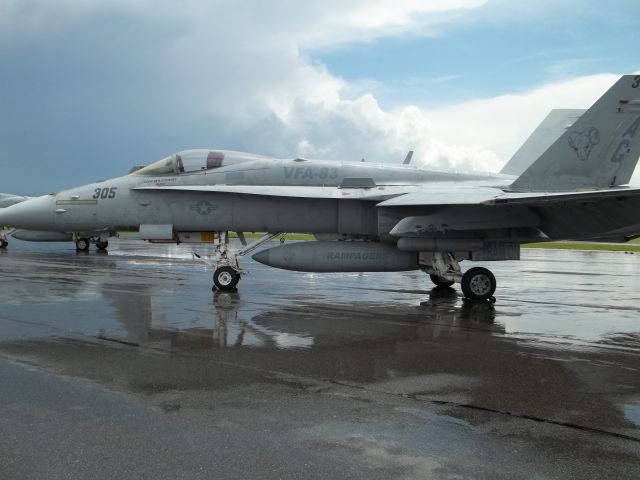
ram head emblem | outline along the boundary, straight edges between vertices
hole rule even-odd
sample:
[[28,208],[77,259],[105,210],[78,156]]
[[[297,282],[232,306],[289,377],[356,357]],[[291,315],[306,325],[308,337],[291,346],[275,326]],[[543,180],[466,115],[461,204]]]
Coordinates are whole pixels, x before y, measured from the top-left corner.
[[578,159],[584,162],[588,160],[590,154],[594,146],[598,144],[600,141],[601,136],[599,130],[594,127],[590,127],[580,132],[574,132],[569,135],[568,140],[569,145],[576,153]]

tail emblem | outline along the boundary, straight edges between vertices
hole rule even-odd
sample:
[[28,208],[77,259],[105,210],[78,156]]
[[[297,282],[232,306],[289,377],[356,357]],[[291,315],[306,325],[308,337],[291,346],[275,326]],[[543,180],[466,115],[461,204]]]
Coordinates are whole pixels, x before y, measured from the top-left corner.
[[590,127],[581,132],[573,132],[568,138],[568,144],[576,153],[578,159],[584,162],[588,160],[590,154],[593,146],[597,145],[600,141],[601,136],[599,130],[594,127]]

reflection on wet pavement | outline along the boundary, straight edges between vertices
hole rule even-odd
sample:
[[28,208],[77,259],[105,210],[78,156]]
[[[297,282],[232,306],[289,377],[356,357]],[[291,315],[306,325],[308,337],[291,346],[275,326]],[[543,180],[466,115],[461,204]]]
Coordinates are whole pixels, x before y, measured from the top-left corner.
[[[341,387],[365,394],[386,395],[436,407],[445,417],[490,431],[509,431],[509,418],[526,419],[640,442],[640,257],[606,252],[524,251],[522,262],[503,262],[492,265],[499,284],[496,304],[465,302],[455,288],[431,288],[425,274],[313,274],[276,271],[248,261],[244,265],[249,271],[236,292],[210,292],[210,272],[191,260],[190,248],[171,246],[149,247],[131,239],[116,241],[108,255],[76,255],[57,245],[30,252],[22,245],[2,255],[0,354],[69,376],[90,379],[108,387],[145,395],[159,395],[179,391],[221,391],[227,388],[273,382],[310,391]],[[171,401],[159,409],[168,412],[181,408]]]

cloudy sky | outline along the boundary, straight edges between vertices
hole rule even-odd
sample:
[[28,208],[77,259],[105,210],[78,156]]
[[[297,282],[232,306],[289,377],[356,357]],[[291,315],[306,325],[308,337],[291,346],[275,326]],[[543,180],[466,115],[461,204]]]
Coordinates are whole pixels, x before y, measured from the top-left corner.
[[123,174],[133,165],[149,163],[175,151],[190,148],[224,148],[279,156],[400,162],[410,148],[419,162],[439,168],[499,170],[551,108],[586,108],[622,74],[640,71],[638,52],[640,21],[637,0],[611,0],[605,5],[597,0],[271,0],[0,0],[0,191],[34,195]]

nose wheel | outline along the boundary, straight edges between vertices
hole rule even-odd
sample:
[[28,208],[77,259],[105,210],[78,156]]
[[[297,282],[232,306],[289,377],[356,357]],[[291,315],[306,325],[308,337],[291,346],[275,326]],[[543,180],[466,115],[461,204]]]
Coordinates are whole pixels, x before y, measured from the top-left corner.
[[223,266],[216,269],[213,275],[213,280],[215,287],[221,290],[227,291],[235,289],[236,286],[240,279],[240,275],[237,270],[229,266]]
[[215,268],[213,276],[213,285],[212,290],[230,291],[235,289],[243,274],[248,272],[241,269],[239,263],[239,258],[254,250],[266,242],[282,234],[280,232],[268,233],[250,243],[246,242],[243,232],[237,232],[243,247],[239,250],[230,248],[228,232],[217,232],[216,237],[218,240],[215,245],[216,251],[215,256],[207,257],[199,254],[194,251],[193,256],[207,265]]

